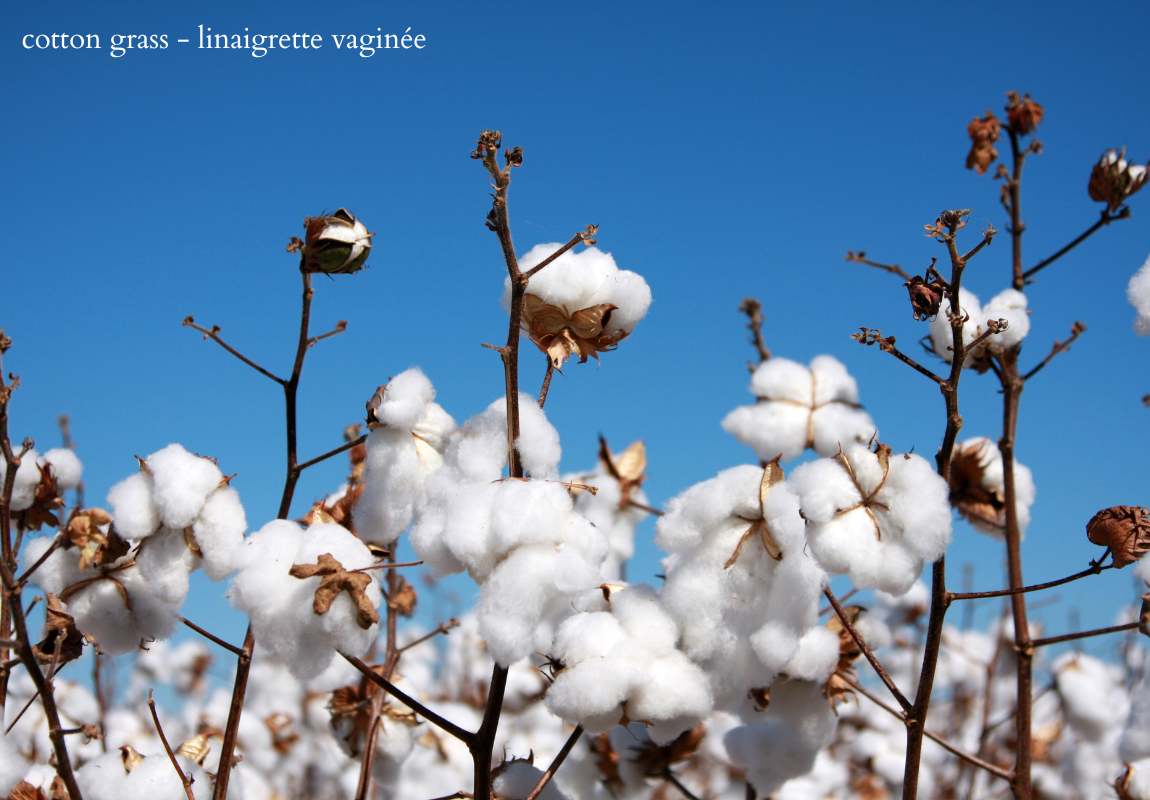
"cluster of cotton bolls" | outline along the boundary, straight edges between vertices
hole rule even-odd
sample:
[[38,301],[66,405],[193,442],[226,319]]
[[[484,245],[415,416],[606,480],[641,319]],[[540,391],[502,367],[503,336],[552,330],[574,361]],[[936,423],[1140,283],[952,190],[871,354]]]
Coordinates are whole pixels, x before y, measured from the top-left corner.
[[[963,328],[963,344],[967,346],[976,338],[987,331],[987,321],[1005,320],[1008,324],[1007,330],[992,335],[975,352],[970,353],[963,367],[978,368],[984,362],[983,351],[987,344],[1009,349],[1021,343],[1029,331],[1030,326],[1026,295],[1016,289],[1006,289],[994,297],[985,306],[981,305],[976,295],[965,289],[959,289],[959,307],[967,319]],[[935,353],[949,363],[953,356],[953,329],[947,314],[941,312],[930,321],[930,337]],[[949,310],[949,303],[945,302],[942,309]]]
[[926,460],[916,455],[894,455],[886,445],[877,445],[875,451],[861,445],[853,445],[837,456],[807,463],[796,468],[788,482],[799,498],[810,550],[818,564],[831,574],[849,574],[854,585],[861,589],[881,589],[896,595],[906,592],[920,575],[925,563],[936,561],[944,552],[950,540],[951,520],[947,485]]
[[[1005,472],[1001,453],[996,443],[987,437],[977,437],[958,443],[952,455],[950,481],[952,503],[977,531],[1003,539],[1006,521],[1005,502]],[[1020,533],[1025,533],[1030,521],[1030,508],[1035,499],[1036,489],[1030,469],[1016,460],[1013,465],[1013,470],[1016,511]]]
[[178,612],[188,592],[190,574],[201,566],[212,581],[223,580],[231,571],[232,558],[243,539],[247,521],[237,492],[228,483],[213,460],[189,453],[178,444],[171,444],[141,462],[140,471],[112,487],[107,498],[112,511],[111,529],[106,522],[88,535],[90,546],[98,539],[104,542],[97,559],[89,546],[78,557],[72,541],[48,554],[53,545],[48,537],[33,538],[25,548],[25,558],[30,564],[49,554],[31,578],[40,588],[58,596],[81,631],[91,638],[105,654],[117,655],[134,649],[144,640],[168,638],[178,621]]
[[877,434],[874,422],[858,403],[857,383],[841,362],[827,354],[815,358],[808,367],[783,358],[773,357],[759,365],[753,373],[750,390],[759,400],[756,404],[737,408],[729,413],[722,423],[723,428],[741,442],[752,447],[761,460],[768,461],[778,456],[785,461],[795,458],[808,448],[812,448],[820,455],[829,457],[838,451],[839,446],[868,442]]
[[426,478],[427,506],[417,518],[410,537],[414,550],[440,575],[466,571],[481,587],[478,614],[480,631],[497,662],[506,666],[536,651],[536,628],[549,604],[561,597],[570,598],[597,585],[609,548],[606,536],[576,511],[567,487],[558,481],[559,436],[533,398],[519,395],[520,433],[515,446],[527,478],[501,478],[509,456],[505,401],[501,399],[463,425],[447,442],[443,466]]

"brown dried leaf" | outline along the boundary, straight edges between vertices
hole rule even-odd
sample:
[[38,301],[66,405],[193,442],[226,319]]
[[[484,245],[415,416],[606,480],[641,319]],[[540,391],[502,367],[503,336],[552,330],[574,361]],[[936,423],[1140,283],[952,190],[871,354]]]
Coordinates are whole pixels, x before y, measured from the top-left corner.
[[51,790],[51,800],[70,800],[70,795],[62,778],[58,775],[54,776],[50,786]]
[[591,751],[595,756],[596,763],[604,782],[613,795],[625,785],[619,773],[619,755],[613,748],[610,742],[610,737],[608,733],[603,733],[594,737],[590,744]]
[[379,614],[365,593],[372,580],[371,576],[362,572],[348,572],[329,552],[319,556],[318,563],[314,565],[294,565],[288,573],[293,577],[304,579],[320,575],[322,579],[315,592],[313,611],[318,615],[326,613],[337,596],[346,591],[357,609],[356,621],[360,628],[366,630],[379,621]]
[[272,744],[277,753],[286,754],[299,739],[300,735],[292,729],[292,720],[288,715],[281,713],[274,713],[263,721],[272,734]]

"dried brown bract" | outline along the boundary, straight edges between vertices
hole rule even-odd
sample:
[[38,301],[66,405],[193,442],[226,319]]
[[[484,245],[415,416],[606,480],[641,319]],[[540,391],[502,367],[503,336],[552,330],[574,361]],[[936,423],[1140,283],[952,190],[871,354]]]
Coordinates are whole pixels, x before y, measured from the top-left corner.
[[1116,212],[1126,199],[1141,189],[1147,181],[1147,166],[1128,163],[1125,157],[1125,147],[1120,151],[1115,149],[1107,150],[1093,167],[1088,186],[1088,193],[1092,200],[1106,203],[1108,211],[1112,213]]
[[585,363],[588,357],[599,358],[598,353],[614,350],[620,341],[628,335],[626,331],[620,330],[610,334],[605,333],[611,313],[618,307],[612,304],[601,304],[571,312],[563,307],[548,304],[541,298],[532,294],[526,294],[523,309],[523,325],[538,348],[549,357],[554,368],[559,370],[569,357],[578,355],[581,363]]
[[952,457],[949,477],[950,503],[965,519],[1000,529],[1004,528],[1005,497],[996,489],[988,489],[983,484],[992,456],[988,451],[989,440],[984,440],[976,445],[956,448]]
[[643,769],[646,775],[656,777],[664,775],[672,765],[691,759],[698,750],[707,733],[701,722],[681,734],[671,743],[661,746],[650,743],[644,746],[631,748],[634,753],[630,760]]
[[752,523],[740,540],[734,552],[725,564],[723,569],[729,569],[736,563],[747,542],[757,537],[770,557],[777,561],[781,561],[783,557],[782,551],[768,525],[765,513],[765,504],[770,491],[773,486],[785,480],[785,474],[779,463],[780,456],[776,456],[773,460],[765,465],[759,491],[759,514],[757,518],[746,520]]
[[1150,548],[1150,514],[1145,507],[1116,506],[1099,511],[1087,524],[1088,538],[1092,543],[1109,548],[1113,558],[1114,566],[1120,568],[1139,560]]
[[618,456],[613,455],[604,437],[600,436],[599,458],[611,476],[618,481],[621,495],[619,505],[621,509],[626,509],[631,502],[632,493],[638,490],[647,477],[645,473],[647,462],[644,443],[640,441],[633,442]]
[[394,595],[390,598],[390,602],[400,616],[405,617],[411,617],[414,613],[418,597],[418,595],[413,585],[401,576],[398,576],[399,585],[397,590]]
[[967,157],[966,164],[967,169],[973,169],[979,174],[985,174],[990,166],[998,157],[998,153],[994,146],[1000,137],[1000,122],[992,111],[988,110],[984,117],[980,118],[976,116],[968,126],[968,134],[972,142],[971,149]]
[[33,645],[32,650],[38,662],[45,665],[55,663],[57,668],[81,656],[85,639],[76,627],[74,618],[63,610],[63,606],[55,594],[48,593],[46,597],[46,621],[47,635],[39,644]]
[[903,284],[908,290],[913,312],[913,317],[917,320],[928,320],[937,315],[946,293],[946,286],[936,272],[932,277],[933,267],[928,269],[926,278],[915,276],[909,281]]
[[362,572],[348,572],[329,552],[319,556],[317,564],[294,565],[289,572],[292,577],[304,579],[320,575],[322,579],[315,592],[313,610],[318,616],[327,612],[338,595],[346,591],[357,609],[356,621],[360,628],[365,630],[379,621],[379,614],[365,593],[372,580],[371,576]]
[[1033,132],[1042,121],[1044,116],[1044,110],[1042,106],[1033,101],[1028,93],[1021,97],[1015,91],[1007,92],[1008,102],[1006,108],[1008,123],[1012,131],[1019,135],[1027,135]]
[[103,566],[111,564],[128,554],[130,547],[129,543],[118,535],[113,526],[106,533],[99,528],[113,523],[111,515],[103,509],[92,508],[73,511],[63,531],[65,539],[64,547],[69,549],[75,547],[80,549],[79,568],[83,572],[89,565]]

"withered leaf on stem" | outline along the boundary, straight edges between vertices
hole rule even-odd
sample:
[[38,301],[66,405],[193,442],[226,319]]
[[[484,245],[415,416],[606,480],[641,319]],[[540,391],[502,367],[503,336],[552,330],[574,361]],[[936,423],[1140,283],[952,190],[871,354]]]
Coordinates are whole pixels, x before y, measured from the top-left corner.
[[54,658],[57,667],[80,657],[85,639],[75,625],[74,618],[63,610],[63,606],[55,594],[48,592],[46,606],[46,620],[47,634],[43,641],[33,646],[32,650],[38,662],[42,664],[51,664]]
[[1146,552],[1150,551],[1150,514],[1145,507],[1116,506],[1099,511],[1087,524],[1088,539],[1095,544],[1109,547],[1115,567],[1120,568],[1139,560]]
[[64,500],[59,495],[57,483],[53,469],[49,463],[44,467],[38,467],[40,474],[40,480],[36,488],[33,504],[23,512],[23,523],[25,528],[38,531],[45,525],[52,527],[58,527],[60,523],[59,519],[54,512],[66,505]]
[[322,579],[316,590],[312,610],[318,615],[326,613],[337,596],[346,591],[357,609],[356,621],[360,628],[366,630],[379,621],[379,614],[365,593],[372,580],[371,576],[362,572],[348,572],[329,552],[319,556],[317,564],[294,565],[289,572],[292,577],[304,579],[319,575]]

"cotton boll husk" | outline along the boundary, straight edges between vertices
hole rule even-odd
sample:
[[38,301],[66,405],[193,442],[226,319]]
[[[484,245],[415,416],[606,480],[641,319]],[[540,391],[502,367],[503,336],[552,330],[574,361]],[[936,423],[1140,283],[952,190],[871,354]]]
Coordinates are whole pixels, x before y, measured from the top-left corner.
[[1012,288],[1008,288],[994,297],[982,308],[982,317],[976,320],[972,318],[971,322],[982,325],[985,331],[987,320],[1005,319],[1008,323],[1008,329],[1001,333],[992,335],[988,341],[1007,349],[1019,344],[1029,332],[1030,322],[1027,310],[1027,298],[1023,293]]
[[112,511],[117,532],[124,537],[134,539],[143,539],[156,533],[162,525],[158,511],[153,500],[154,481],[151,475],[143,472],[137,472],[113,486],[107,497],[107,502]]
[[[1139,760],[1135,760],[1128,765],[1131,771],[1131,776],[1125,787],[1129,800],[1150,800],[1150,758],[1144,758]],[[1125,762],[1131,760],[1124,757]]]
[[1134,306],[1138,313],[1133,328],[1140,337],[1150,334],[1150,257],[1144,264],[1130,279],[1127,290],[1127,300]]
[[[376,558],[362,541],[341,525],[331,524],[316,524],[306,529],[296,556],[295,564],[315,564],[324,553],[331,554],[348,572],[376,565]],[[378,622],[364,631],[356,622],[356,608],[347,593],[341,593],[333,602],[328,612],[318,616],[324,629],[331,637],[334,648],[355,656],[362,655],[379,634]],[[366,586],[365,595],[377,609],[382,601],[382,591],[377,578],[378,573],[369,573],[374,579]],[[319,576],[301,580],[312,589],[312,595],[320,580]]]
[[435,391],[430,381],[419,368],[413,367],[390,379],[385,390],[381,404],[375,411],[376,418],[388,427],[411,431],[424,413],[424,409],[435,398]]
[[[543,771],[524,761],[510,761],[500,766],[498,776],[494,778],[492,785],[492,794],[500,800],[524,800],[543,775]],[[569,800],[560,790],[552,780],[539,795],[539,800]]]
[[[958,443],[955,450],[956,455],[973,450],[979,452],[979,465],[982,470],[981,486],[1002,496],[1005,492],[1004,469],[1001,453],[997,445],[992,439],[985,437],[977,437]],[[1013,469],[1015,490],[1016,511],[1020,532],[1024,535],[1030,520],[1030,509],[1036,497],[1036,489],[1031,470],[1015,460]],[[1005,514],[1000,510],[998,517],[1001,526],[991,525],[974,518],[968,520],[975,530],[1001,540],[1004,536]]]
[[838,634],[824,627],[815,627],[810,630],[800,639],[797,652],[783,670],[790,678],[822,684],[829,678],[838,662],[840,649],[840,640]]
[[[953,359],[953,353],[951,349],[953,345],[953,329],[947,315],[950,309],[950,301],[945,299],[939,312],[929,323],[930,338],[935,352],[949,364]],[[978,334],[979,324],[985,329],[985,319],[980,302],[974,294],[963,288],[959,291],[959,310],[969,316],[969,320],[963,326],[963,343],[968,346]]]
[[781,402],[761,402],[753,405],[739,407],[731,411],[722,421],[722,427],[740,442],[753,448],[759,459],[768,461],[779,455],[784,462],[799,456],[807,446],[807,424],[810,413],[809,408]]
[[35,461],[42,467],[46,464],[51,464],[53,474],[57,483],[57,490],[60,494],[75,489],[82,477],[83,467],[80,460],[70,448],[53,448],[44,453]]
[[1130,712],[1125,722],[1119,745],[1119,756],[1125,763],[1150,758],[1150,682],[1144,677],[1138,684],[1133,693]]
[[18,783],[22,780],[30,765],[19,753],[18,744],[13,736],[3,735],[0,739],[0,795],[7,796]]
[[147,467],[153,478],[153,500],[162,522],[169,527],[181,529],[192,524],[208,496],[220,486],[223,476],[216,464],[209,459],[191,454],[178,444],[172,444],[146,458]]
[[208,496],[193,525],[193,533],[202,555],[202,565],[207,576],[215,583],[231,574],[233,556],[243,542],[243,535],[247,528],[246,516],[237,491],[229,485],[218,489]]
[[[36,488],[41,478],[41,472],[37,463],[39,455],[35,449],[29,449],[21,459],[21,463],[17,470],[14,481],[10,507],[12,511],[22,511],[30,508],[34,501]],[[0,459],[0,481],[6,480],[7,465],[4,459]]]

